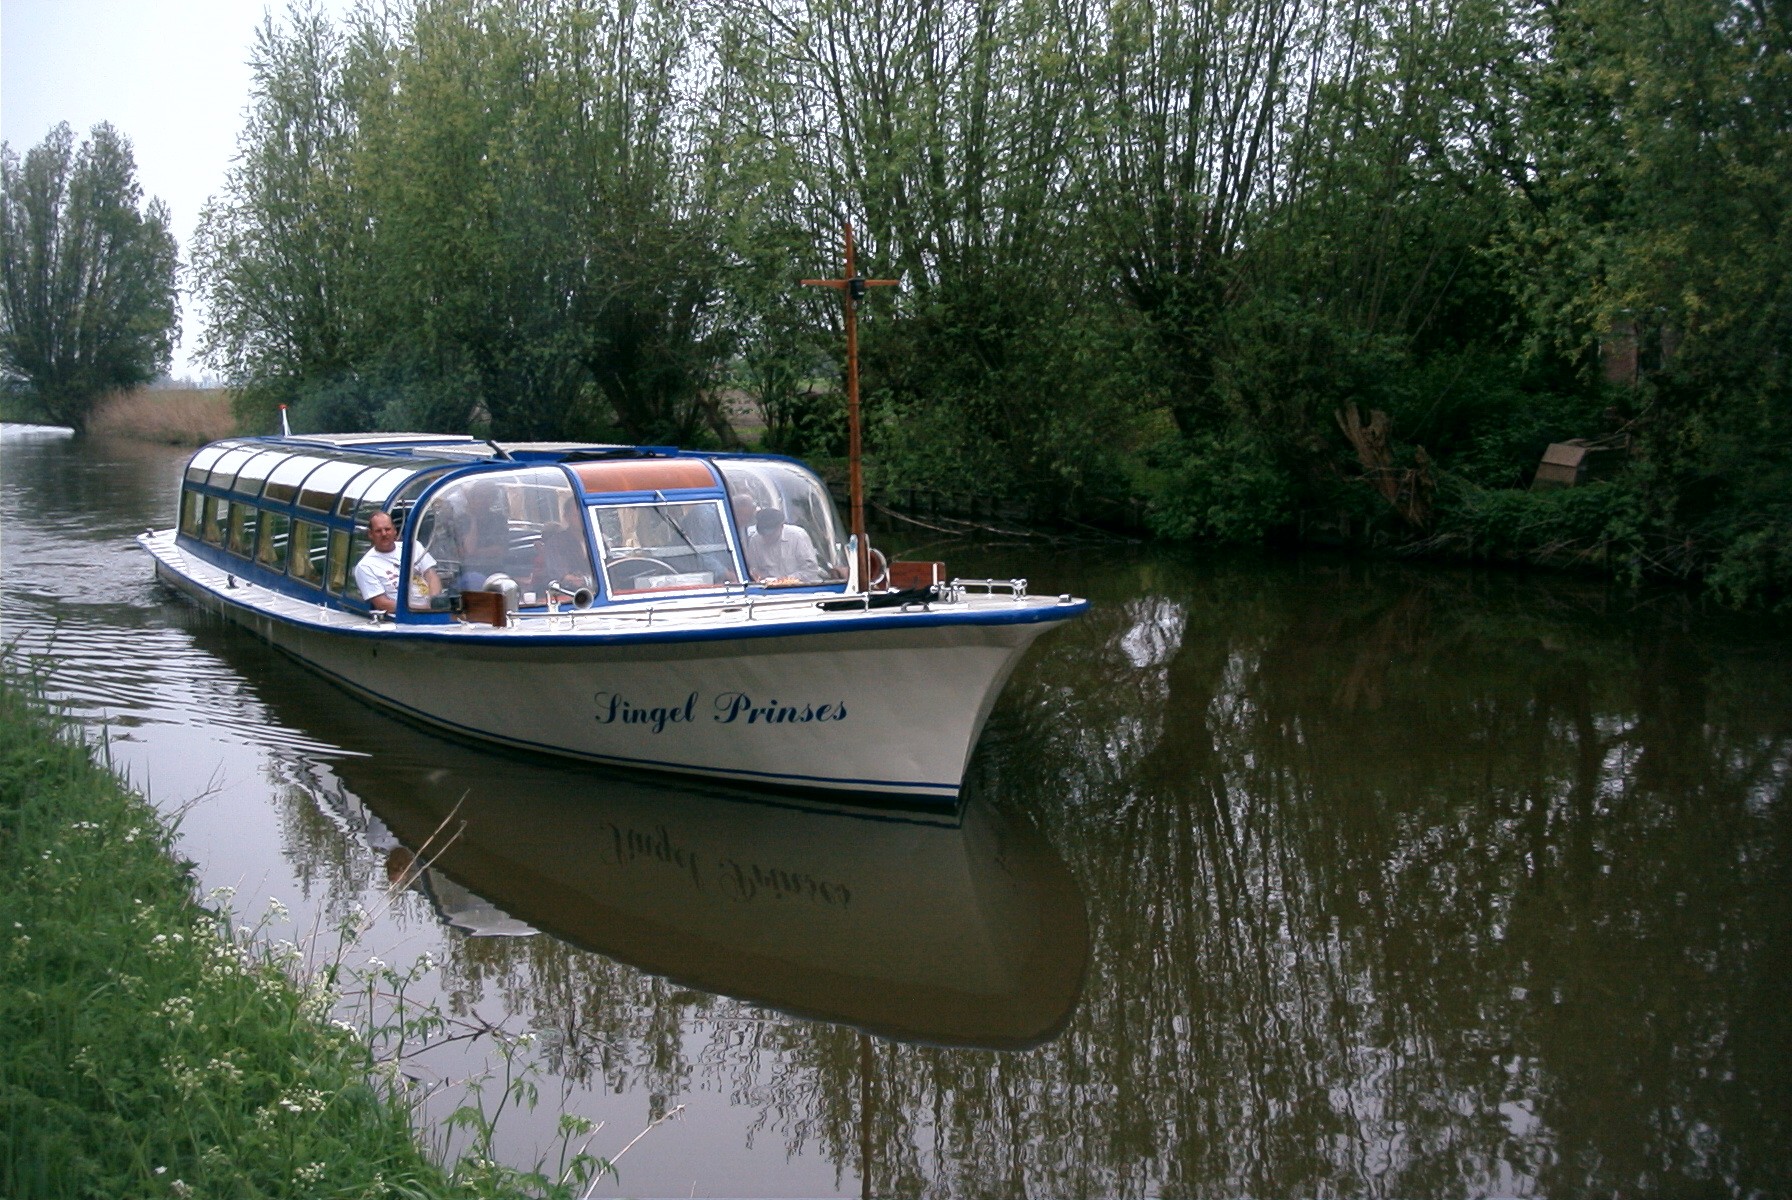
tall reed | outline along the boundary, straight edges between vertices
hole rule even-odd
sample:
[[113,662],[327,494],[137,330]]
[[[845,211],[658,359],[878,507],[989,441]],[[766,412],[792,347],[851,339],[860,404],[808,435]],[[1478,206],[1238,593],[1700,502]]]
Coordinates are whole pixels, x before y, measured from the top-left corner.
[[114,394],[100,403],[89,423],[90,433],[130,437],[173,445],[200,445],[229,436],[235,431],[230,392],[224,388],[139,388]]

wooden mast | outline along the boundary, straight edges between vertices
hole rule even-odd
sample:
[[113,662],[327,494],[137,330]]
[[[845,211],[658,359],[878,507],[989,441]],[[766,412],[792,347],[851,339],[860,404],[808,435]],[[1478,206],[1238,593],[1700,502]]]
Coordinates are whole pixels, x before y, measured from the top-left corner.
[[851,224],[844,224],[845,254],[844,276],[837,279],[804,279],[802,285],[828,287],[841,291],[844,307],[846,343],[846,375],[849,431],[849,478],[851,531],[855,540],[857,560],[857,575],[860,591],[870,591],[869,542],[865,528],[856,321],[856,306],[868,287],[897,286],[898,280],[860,279],[855,272],[855,249]]

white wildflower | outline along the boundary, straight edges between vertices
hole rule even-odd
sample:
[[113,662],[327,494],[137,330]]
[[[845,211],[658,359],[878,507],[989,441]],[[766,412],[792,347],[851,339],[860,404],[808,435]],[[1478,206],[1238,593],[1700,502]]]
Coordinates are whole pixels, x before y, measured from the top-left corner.
[[280,1107],[293,1114],[301,1114],[309,1112],[321,1112],[327,1104],[327,1099],[323,1093],[315,1089],[299,1088],[280,1098],[277,1103]]
[[169,998],[156,1010],[158,1014],[164,1016],[173,1023],[192,1025],[195,1016],[193,1000],[185,994]]

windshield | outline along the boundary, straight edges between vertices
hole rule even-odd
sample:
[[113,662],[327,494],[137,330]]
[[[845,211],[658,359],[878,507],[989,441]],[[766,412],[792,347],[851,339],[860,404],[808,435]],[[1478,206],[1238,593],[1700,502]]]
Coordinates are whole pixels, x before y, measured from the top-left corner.
[[595,586],[589,544],[572,483],[558,467],[484,473],[443,485],[414,522],[414,544],[433,558],[445,592],[488,590],[495,577],[507,577],[518,585],[520,602],[525,605],[549,603],[551,586],[564,594]]
[[739,574],[726,532],[722,506],[716,499],[684,502],[594,506],[593,512],[609,590],[614,595],[669,589],[703,587],[739,582]]
[[775,586],[832,582],[847,579],[848,556],[830,495],[817,476],[797,464],[772,459],[716,460],[729,492],[730,512],[745,555],[749,579]]

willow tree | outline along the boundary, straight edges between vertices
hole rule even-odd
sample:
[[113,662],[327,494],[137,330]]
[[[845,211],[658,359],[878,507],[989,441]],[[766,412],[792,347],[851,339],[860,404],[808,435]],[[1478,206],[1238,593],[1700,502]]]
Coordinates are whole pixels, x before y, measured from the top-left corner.
[[[866,273],[901,278],[903,294],[867,305],[864,338],[867,396],[875,413],[874,442],[890,470],[957,487],[974,477],[980,490],[1026,487],[1060,494],[1084,480],[1105,438],[1087,343],[1100,327],[1101,304],[1082,267],[1084,239],[1075,190],[1086,22],[1079,0],[985,0],[948,4],[857,5],[834,0],[736,0],[726,6],[734,38],[725,42],[751,101],[740,108],[734,141],[782,175],[783,185],[768,188],[767,206],[779,227],[806,229],[810,242],[800,274],[831,273],[838,260],[841,221],[854,221]],[[817,302],[815,320],[829,319],[832,310]]]
[[9,390],[16,390],[49,420],[83,430],[95,403],[108,391],[145,382],[167,367],[178,322],[176,295],[177,251],[165,205],[155,199],[144,205],[129,141],[102,122],[77,149],[68,125],[59,125],[21,161],[8,148],[0,147],[0,371]]
[[358,10],[341,29],[310,9],[265,27],[257,49],[255,93],[240,166],[205,219],[199,267],[217,322],[206,344],[213,361],[265,392],[273,381],[317,401],[310,410],[328,422],[460,430],[482,422],[500,437],[547,438],[617,431],[637,440],[689,440],[719,422],[711,385],[729,343],[719,317],[714,157],[704,144],[707,115],[692,12],[664,0],[605,6],[563,0],[428,0],[404,6]]
[[294,11],[284,24],[265,18],[251,56],[252,83],[246,124],[239,138],[239,155],[221,192],[203,210],[193,249],[193,274],[211,318],[200,340],[201,356],[238,388],[239,419],[248,427],[267,426],[276,403],[307,404],[306,425],[359,428],[370,419],[365,405],[348,398],[369,339],[368,300],[375,219],[357,185],[355,155],[359,104],[348,68],[353,48],[342,32],[317,11]]

